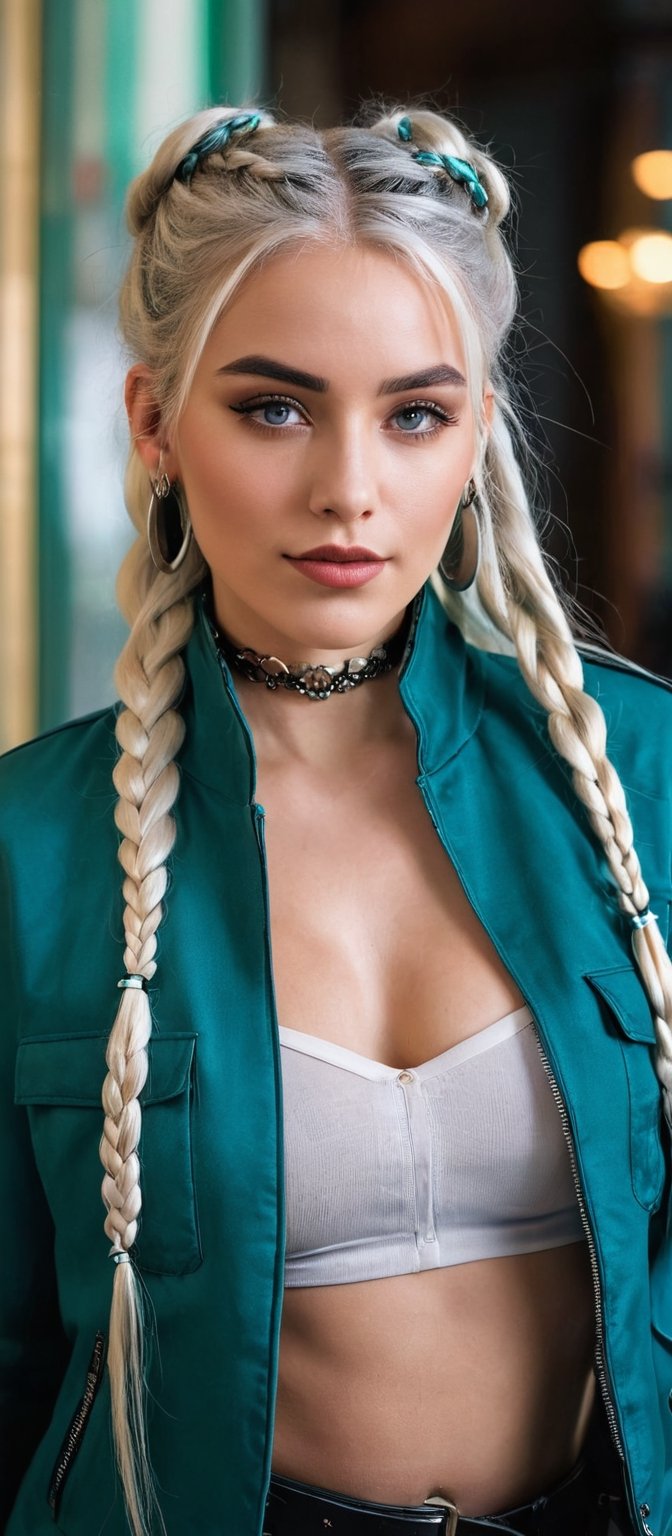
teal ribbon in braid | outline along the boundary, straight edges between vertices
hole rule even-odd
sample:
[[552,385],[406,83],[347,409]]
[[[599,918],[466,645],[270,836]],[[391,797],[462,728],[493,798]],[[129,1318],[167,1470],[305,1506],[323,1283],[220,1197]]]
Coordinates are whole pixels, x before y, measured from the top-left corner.
[[[479,179],[474,166],[460,158],[428,150],[412,152],[412,158],[423,164],[439,165],[449,174],[454,181],[466,186],[475,209],[481,209],[488,204],[488,194]],[[404,142],[412,141],[412,126],[409,117],[404,117],[398,122],[397,129],[399,138]]]
[[223,150],[227,145],[233,133],[247,129],[250,133],[257,128],[261,120],[260,113],[247,113],[235,115],[221,122],[205,132],[196,142],[178,165],[173,178],[187,185],[191,183],[192,176],[201,161],[211,154]]

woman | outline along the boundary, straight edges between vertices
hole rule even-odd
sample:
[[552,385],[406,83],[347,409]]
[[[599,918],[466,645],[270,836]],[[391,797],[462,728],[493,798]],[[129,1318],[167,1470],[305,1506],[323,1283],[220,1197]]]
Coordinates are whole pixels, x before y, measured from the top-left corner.
[[[114,671],[119,703],[49,733],[4,757],[5,991],[6,1174],[13,1219],[7,1259],[8,1536],[165,1531],[213,1536],[446,1532],[671,1534],[672,1522],[672,1310],[668,1213],[672,990],[666,942],[670,903],[669,685],[575,638],[543,558],[513,443],[522,444],[501,358],[516,306],[515,277],[500,229],[510,203],[503,173],[451,120],[432,111],[365,108],[357,125],[320,131],[255,110],[209,109],[173,131],[129,192],[128,217],[135,244],[122,294],[122,327],[133,358],[125,389],[132,444],[125,495],[138,537],[120,567],[117,598],[132,630]],[[100,1245],[99,1153],[110,1265]]]

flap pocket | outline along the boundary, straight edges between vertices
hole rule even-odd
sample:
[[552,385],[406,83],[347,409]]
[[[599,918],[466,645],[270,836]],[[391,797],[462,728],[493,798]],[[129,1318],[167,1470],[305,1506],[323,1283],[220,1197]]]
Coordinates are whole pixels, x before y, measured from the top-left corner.
[[631,1040],[655,1045],[656,1039],[652,1010],[643,981],[633,963],[616,966],[603,970],[585,973],[585,978],[598,994],[602,996],[616,1017],[616,1022]]
[[[80,1242],[87,1253],[96,1233],[102,1246],[105,1242],[103,1201],[95,1209],[94,1190],[102,1184],[103,1170],[98,1151],[103,1124],[102,1087],[107,1071],[105,1056],[108,1035],[94,1032],[31,1036],[18,1044],[15,1066],[15,1104],[27,1106],[38,1167],[57,1229],[68,1230],[71,1248]],[[196,1033],[153,1034],[148,1043],[148,1076],[139,1096],[142,1113],[138,1150],[142,1203],[133,1257],[141,1268],[160,1274],[185,1274],[197,1269],[202,1261],[192,1160],[192,1103],[195,1074]]]
[[[102,1111],[101,1089],[107,1070],[105,1055],[108,1036],[100,1033],[78,1034],[63,1036],[45,1035],[32,1037],[19,1043],[16,1059],[15,1082],[15,1103],[20,1104],[58,1104],[76,1106],[89,1106]],[[139,1097],[141,1106],[170,1100],[184,1091],[188,1082],[194,1054],[196,1035],[191,1034],[152,1035],[148,1044],[148,1076]]]
[[662,1196],[666,1170],[663,1140],[664,1129],[661,1085],[656,1073],[654,1058],[656,1039],[652,1008],[643,982],[634,963],[584,973],[585,979],[601,1000],[607,1024],[618,1036],[628,1084],[630,1111],[630,1157],[633,1190],[639,1203],[647,1210],[656,1210]]

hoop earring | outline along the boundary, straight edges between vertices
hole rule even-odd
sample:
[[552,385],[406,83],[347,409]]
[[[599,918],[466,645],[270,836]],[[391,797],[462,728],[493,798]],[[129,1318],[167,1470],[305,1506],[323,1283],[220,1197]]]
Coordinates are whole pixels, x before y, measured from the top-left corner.
[[[147,538],[151,556],[156,569],[167,574],[175,572],[183,563],[191,543],[192,529],[185,500],[177,481],[172,486],[165,472],[154,480],[150,479],[152,491],[147,520]],[[182,540],[175,554],[171,558],[171,550],[175,548],[179,535]]]
[[452,591],[465,591],[475,582],[480,562],[480,531],[477,515],[472,505],[477,496],[476,483],[471,478],[465,494],[460,500],[450,537],[440,561],[438,569],[445,584]]

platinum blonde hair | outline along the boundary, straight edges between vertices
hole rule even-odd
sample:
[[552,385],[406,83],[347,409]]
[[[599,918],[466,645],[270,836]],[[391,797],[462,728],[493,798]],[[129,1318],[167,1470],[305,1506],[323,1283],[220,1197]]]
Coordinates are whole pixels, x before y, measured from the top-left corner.
[[[246,276],[279,252],[312,244],[366,244],[393,254],[452,307],[463,341],[479,448],[477,472],[481,557],[476,587],[464,594],[448,593],[437,569],[429,577],[446,610],[467,636],[514,652],[527,685],[546,711],[552,745],[571,767],[573,786],[606,857],[623,915],[631,918],[647,909],[649,896],[637,855],[623,787],[606,754],[606,723],[600,705],[583,690],[583,669],[568,616],[572,606],[555,583],[540,545],[517,454],[526,441],[507,387],[503,350],[517,307],[517,279],[500,227],[510,208],[510,190],[500,167],[449,117],[419,106],[382,107],[373,100],[360,109],[359,121],[319,131],[310,124],[281,121],[255,106],[219,107],[199,113],[173,130],[129,190],[126,217],[135,242],[121,292],[121,326],[132,356],[152,368],[162,423],[168,429],[178,420],[209,332]],[[120,752],[113,774],[123,882],[126,969],[151,981],[176,824],[171,814],[181,784],[175,760],[185,729],[177,706],[184,679],[183,651],[195,622],[194,593],[208,569],[193,537],[185,563],[171,575],[155,570],[146,536],[148,477],[132,444],[125,482],[126,505],[138,534],[118,572],[116,594],[131,631],[115,665],[114,682],[123,706],[115,726]],[[114,1252],[126,1254],[135,1241],[142,1202],[138,1153],[141,1113],[138,1097],[146,1080],[152,1020],[146,991],[124,988],[107,1046],[102,1139],[104,1226]],[[133,1536],[148,1536],[155,1514],[165,1530],[153,1483],[144,1425],[142,1286],[132,1262],[115,1262],[108,1348],[114,1443]],[[667,1122],[672,1127],[672,966],[654,921],[632,931],[632,949],[655,1015],[657,1060]],[[176,169],[200,137],[227,118],[258,112],[258,125],[200,160],[189,183],[175,178]],[[488,206],[479,212],[445,168],[413,159],[416,148],[468,160],[487,189]],[[488,380],[495,394],[490,434],[482,432],[482,392]],[[413,143],[402,142],[397,124],[410,115]]]

